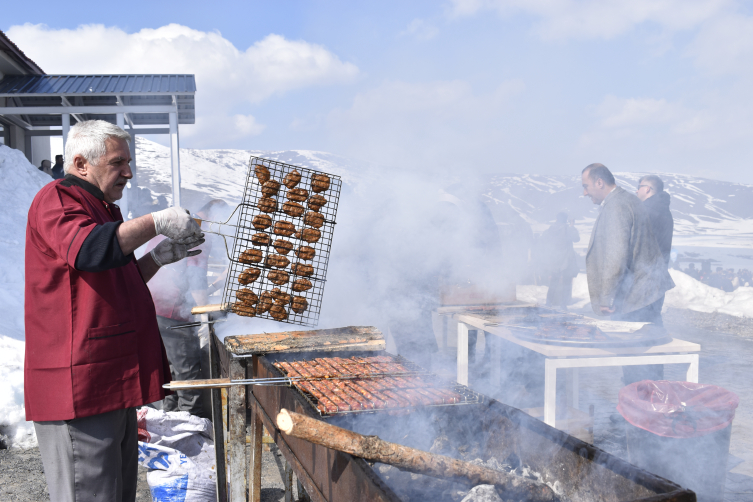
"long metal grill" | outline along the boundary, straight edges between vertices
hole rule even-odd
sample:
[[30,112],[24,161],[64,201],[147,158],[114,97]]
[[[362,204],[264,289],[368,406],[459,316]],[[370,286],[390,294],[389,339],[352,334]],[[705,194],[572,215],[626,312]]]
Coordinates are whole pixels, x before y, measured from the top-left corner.
[[[427,372],[422,368],[411,361],[402,357],[385,353],[381,355],[390,358],[392,363],[399,364],[412,373],[421,376],[422,388],[430,387],[450,390],[459,395],[459,400],[454,403],[432,404],[422,404],[416,403],[409,406],[385,407],[370,409],[339,410],[335,412],[329,412],[323,411],[318,398],[314,395],[295,383],[292,385],[321,417],[326,417],[343,415],[386,412],[402,414],[420,408],[458,406],[484,403],[487,399],[484,395],[476,392],[465,386],[453,381],[442,380],[434,374]],[[289,355],[281,355],[270,358],[276,362],[289,362],[293,361],[304,362],[308,360]],[[381,374],[373,379],[390,378],[390,374]],[[287,375],[278,367],[274,368],[282,374]],[[395,376],[405,375],[396,372]],[[350,353],[343,356],[348,357]],[[371,355],[363,354],[367,357]]]
[[[259,157],[250,157],[243,198],[238,210],[238,219],[230,257],[231,263],[223,296],[223,303],[227,310],[248,316],[266,318],[297,325],[313,327],[318,324],[336,216],[342,185],[341,177],[330,174]],[[289,302],[272,310],[260,308],[261,300],[253,306],[237,296],[239,290],[250,290],[260,299],[277,289],[276,295],[289,295],[294,300],[298,297],[298,303]],[[270,180],[279,183],[279,191],[270,197],[262,193],[262,186],[256,172],[257,166],[261,166],[268,171]],[[329,178],[329,188],[318,193],[312,191],[313,176],[323,174]],[[278,222],[291,222],[297,232],[288,236],[275,233]],[[244,252],[252,250],[263,257],[258,263],[242,263],[238,260]],[[283,211],[284,203],[290,201],[304,207],[302,214],[294,216]],[[259,269],[259,277],[249,284],[241,284],[242,274],[249,269]],[[317,213],[324,218],[319,229],[307,223],[306,215],[311,212]],[[260,215],[266,215],[272,220],[268,228],[260,229],[254,227],[254,219]],[[300,174],[300,181],[290,189],[285,184],[286,177],[295,171]],[[291,190],[303,189],[308,192],[306,200],[290,200]],[[320,232],[320,237],[313,243],[300,233],[305,229]],[[298,258],[297,253],[302,247],[312,248],[314,256],[310,259]],[[305,291],[294,291],[295,281],[310,281],[312,287]],[[292,244],[292,249],[285,254],[273,245],[280,240]],[[317,209],[312,196],[325,197],[326,203]],[[294,272],[294,263],[307,269],[310,265],[313,270]],[[259,244],[259,237],[268,236],[269,244]],[[301,309],[302,304],[301,297],[306,303],[305,309]],[[285,272],[289,278],[283,282]]]

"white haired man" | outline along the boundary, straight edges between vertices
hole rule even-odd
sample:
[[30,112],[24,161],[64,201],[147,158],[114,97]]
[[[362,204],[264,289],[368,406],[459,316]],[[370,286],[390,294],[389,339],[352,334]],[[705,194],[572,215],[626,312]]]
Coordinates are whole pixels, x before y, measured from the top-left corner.
[[[65,150],[65,177],[46,185],[35,197],[28,214],[25,256],[25,312],[26,342],[24,390],[27,420],[34,421],[51,501],[135,501],[137,473],[137,427],[135,407],[164,398],[163,384],[170,381],[170,370],[157,325],[154,305],[145,283],[163,266],[199,252],[190,250],[204,242],[200,228],[182,208],[170,208],[124,222],[117,204],[131,175],[128,133],[105,121],[85,121],[70,128]],[[159,233],[169,238],[137,261],[133,251]]]

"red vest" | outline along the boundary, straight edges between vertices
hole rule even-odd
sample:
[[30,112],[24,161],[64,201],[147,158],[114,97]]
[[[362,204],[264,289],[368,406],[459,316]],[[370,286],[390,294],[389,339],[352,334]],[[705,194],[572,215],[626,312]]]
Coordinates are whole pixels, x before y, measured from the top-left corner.
[[162,385],[170,381],[169,365],[160,336],[153,302],[135,259],[126,265],[101,272],[82,272],[74,268],[75,260],[84,241],[97,224],[123,220],[118,207],[104,202],[78,186],[63,186],[59,180],[48,184],[36,195],[28,214],[25,254],[25,325],[26,343],[24,381],[26,419],[32,421],[68,420],[141,405],[163,399],[165,395]]

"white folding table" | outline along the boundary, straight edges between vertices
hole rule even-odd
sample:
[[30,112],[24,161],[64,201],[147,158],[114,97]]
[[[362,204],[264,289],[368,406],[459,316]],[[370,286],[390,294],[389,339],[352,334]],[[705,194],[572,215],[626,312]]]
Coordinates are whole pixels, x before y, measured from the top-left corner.
[[[475,329],[500,338],[545,356],[545,383],[544,422],[551,426],[555,426],[556,407],[557,369],[568,369],[572,384],[572,394],[567,397],[573,408],[578,408],[578,368],[658,364],[690,364],[685,378],[689,382],[698,382],[698,374],[700,345],[674,338],[666,344],[655,346],[609,348],[589,348],[553,345],[532,342],[516,338],[507,327],[489,325],[489,320],[465,313],[456,313],[451,316],[458,322],[457,353],[457,382],[464,385],[468,385],[468,330]],[[499,380],[501,354],[499,344],[493,344],[491,378]]]

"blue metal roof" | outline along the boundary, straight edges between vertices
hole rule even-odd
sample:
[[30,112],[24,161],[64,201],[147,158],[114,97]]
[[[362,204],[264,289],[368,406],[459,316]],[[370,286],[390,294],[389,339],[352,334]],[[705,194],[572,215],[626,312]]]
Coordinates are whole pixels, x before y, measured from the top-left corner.
[[146,94],[194,94],[196,90],[195,79],[194,75],[34,75],[12,76],[8,75],[0,81],[0,96],[40,96],[65,95],[69,96],[84,95],[123,95]]

